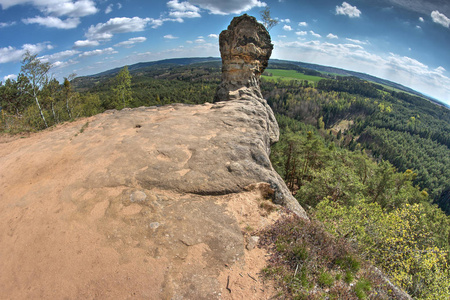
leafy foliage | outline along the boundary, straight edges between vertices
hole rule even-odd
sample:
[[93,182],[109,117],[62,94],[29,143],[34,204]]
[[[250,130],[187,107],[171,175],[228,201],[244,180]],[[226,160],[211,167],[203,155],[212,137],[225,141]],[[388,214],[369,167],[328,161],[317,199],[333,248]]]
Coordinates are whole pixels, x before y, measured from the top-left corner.
[[[263,81],[262,87],[263,93],[275,112],[299,121],[330,131],[338,140],[337,146],[345,146],[351,150],[360,149],[366,149],[368,154],[377,159],[387,160],[403,173],[410,169],[417,174],[413,181],[413,185],[418,185],[428,193],[433,201],[450,214],[450,201],[449,197],[450,177],[448,168],[450,156],[450,110],[413,95],[386,90],[383,86],[360,80],[354,77],[338,77],[334,80],[324,78],[315,86],[308,82],[286,81]],[[344,130],[334,128],[343,120],[351,120],[352,127]]]
[[[419,175],[410,169],[400,173],[392,164],[384,160],[374,161],[359,146],[353,151],[340,147],[340,140],[325,131],[281,115],[277,115],[281,133],[280,142],[273,146],[271,157],[274,166],[283,177],[291,190],[302,205],[310,211],[316,218],[324,223],[327,230],[340,239],[345,239],[353,244],[367,258],[381,268],[398,285],[402,287],[417,299],[446,299],[449,293],[450,279],[448,259],[450,228],[450,219],[436,206],[431,204],[427,191],[413,184]],[[355,293],[359,299],[367,298],[373,285],[361,278],[355,286]],[[328,284],[327,270],[318,275],[318,284],[324,287]],[[342,257],[334,262],[340,266],[350,266],[354,263]],[[289,250],[288,246],[278,241],[276,250],[283,253]],[[352,282],[355,278],[353,273],[347,272],[343,276],[344,282]]]

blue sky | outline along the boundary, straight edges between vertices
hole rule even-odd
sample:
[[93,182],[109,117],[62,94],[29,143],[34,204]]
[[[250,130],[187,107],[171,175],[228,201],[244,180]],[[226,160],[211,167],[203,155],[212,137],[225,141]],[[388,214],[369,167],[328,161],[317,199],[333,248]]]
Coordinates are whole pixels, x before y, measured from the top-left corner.
[[134,63],[178,57],[214,56],[219,57],[218,34],[226,28],[234,16],[246,13],[259,18],[259,13],[266,5],[270,7],[272,17],[279,20],[279,24],[269,31],[275,46],[272,58],[301,61],[337,67],[366,73],[400,83],[450,104],[450,1],[446,0],[235,0],[176,0],[154,1],[120,0],[0,0],[0,81],[9,78],[15,78],[19,72],[23,53],[27,50],[38,54],[42,61],[53,63],[51,73],[59,80],[71,74],[88,75]]

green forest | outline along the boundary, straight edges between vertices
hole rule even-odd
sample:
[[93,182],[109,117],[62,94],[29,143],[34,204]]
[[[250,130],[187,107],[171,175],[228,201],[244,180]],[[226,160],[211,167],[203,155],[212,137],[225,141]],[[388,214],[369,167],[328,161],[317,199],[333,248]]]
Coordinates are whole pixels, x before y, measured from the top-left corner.
[[[354,77],[342,77],[284,64],[271,64],[261,83],[262,93],[275,113],[280,127],[280,141],[272,147],[271,159],[274,167],[285,181],[292,193],[318,226],[337,241],[345,241],[351,248],[335,248],[343,253],[313,266],[305,262],[312,257],[306,240],[286,236],[294,232],[300,221],[292,219],[273,232],[265,233],[268,240],[272,239],[281,262],[288,262],[289,275],[281,276],[287,287],[286,293],[299,299],[310,299],[305,296],[312,288],[309,282],[316,280],[319,285],[335,290],[334,282],[355,283],[347,299],[375,298],[375,280],[358,271],[359,258],[351,258],[352,248],[365,260],[383,270],[394,282],[416,299],[448,299],[450,292],[449,256],[450,240],[450,110],[423,98]],[[117,72],[100,76],[82,77],[69,76],[61,83],[49,76],[50,65],[39,61],[37,57],[26,53],[18,80],[8,80],[0,85],[1,116],[0,131],[11,134],[41,130],[82,117],[91,116],[109,109],[170,104],[175,103],[198,104],[212,101],[220,79],[221,67],[218,61],[182,65],[170,63],[158,64],[130,70],[126,66]],[[274,265],[264,272],[276,277],[278,267]],[[311,229],[314,235],[327,235],[321,231]],[[336,290],[336,299],[345,294]],[[309,266],[308,270],[299,268],[299,264]]]

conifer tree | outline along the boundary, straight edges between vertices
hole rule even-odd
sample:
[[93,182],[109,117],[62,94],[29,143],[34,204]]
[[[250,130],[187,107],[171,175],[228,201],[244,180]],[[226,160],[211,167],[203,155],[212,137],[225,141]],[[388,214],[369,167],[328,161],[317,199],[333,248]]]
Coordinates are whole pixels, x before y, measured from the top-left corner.
[[132,100],[131,89],[131,76],[128,70],[128,66],[125,66],[118,74],[114,79],[114,85],[113,90],[115,97],[115,102],[116,107],[121,109],[126,107],[130,104]]

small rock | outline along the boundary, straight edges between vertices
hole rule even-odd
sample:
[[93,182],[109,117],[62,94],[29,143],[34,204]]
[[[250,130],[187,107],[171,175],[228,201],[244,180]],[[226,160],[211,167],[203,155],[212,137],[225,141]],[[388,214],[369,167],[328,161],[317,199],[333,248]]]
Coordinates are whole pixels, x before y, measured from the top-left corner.
[[249,236],[246,247],[249,251],[254,249],[257,245],[259,241],[260,238],[257,236],[251,236],[250,238]]
[[160,225],[161,224],[157,222],[153,222],[149,224],[149,227],[153,229],[157,229]]
[[147,197],[147,195],[142,191],[134,191],[130,196],[130,201],[133,202],[142,202],[146,201]]

